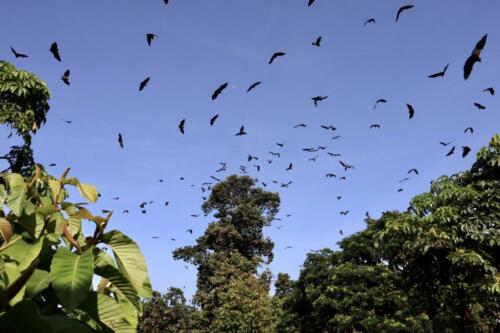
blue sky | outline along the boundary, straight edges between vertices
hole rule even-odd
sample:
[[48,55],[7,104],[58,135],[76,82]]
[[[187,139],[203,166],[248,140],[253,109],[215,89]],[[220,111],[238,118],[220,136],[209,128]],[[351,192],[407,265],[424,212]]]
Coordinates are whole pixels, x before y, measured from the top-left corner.
[[[281,192],[280,230],[271,226],[265,233],[275,241],[275,261],[269,266],[274,273],[287,272],[296,278],[307,251],[336,246],[341,228],[346,236],[363,228],[365,210],[376,218],[383,210],[406,209],[410,198],[429,189],[430,180],[471,167],[475,154],[499,128],[498,98],[481,91],[493,85],[500,93],[500,29],[498,1],[341,1],[319,0],[309,9],[306,0],[171,1],[166,7],[161,0],[135,1],[65,1],[5,0],[0,13],[0,58],[33,72],[47,82],[53,95],[47,123],[33,140],[37,159],[42,164],[58,163],[51,171],[59,175],[68,165],[80,180],[97,185],[103,196],[95,208],[116,210],[110,226],[123,230],[138,242],[146,257],[154,288],[163,292],[170,286],[184,287],[188,296],[195,291],[196,269],[172,260],[171,251],[176,247],[191,244],[202,234],[211,218],[191,218],[190,214],[200,214],[202,199],[200,185],[213,175],[220,177],[239,172],[239,165],[247,165],[251,175],[265,181],[294,182],[287,190],[270,183],[267,189]],[[485,33],[489,33],[482,63],[477,64],[469,80],[463,81],[462,66],[475,44]],[[355,165],[356,170],[343,172],[338,160],[321,151],[315,163],[307,160],[317,154],[303,152],[301,148],[328,145],[327,151],[342,154],[341,160]],[[51,43],[58,42],[63,63],[57,62],[48,51]],[[394,23],[397,8],[410,2],[416,7],[402,14],[399,23]],[[458,147],[456,155],[445,157],[449,147],[441,147],[437,141],[450,141]],[[261,172],[245,161],[248,153],[260,157]],[[210,99],[213,90],[226,81],[230,86],[214,101]],[[440,70],[449,62],[450,66],[444,78],[430,79],[426,76]],[[66,69],[71,69],[71,86],[67,88],[59,78]],[[285,51],[286,55],[271,65],[266,64],[274,51]],[[30,55],[27,59],[15,60],[8,46]],[[412,167],[421,173],[404,183],[398,183]],[[317,95],[329,95],[316,109],[310,98]],[[467,145],[473,149],[469,156],[462,160],[459,147]],[[281,157],[268,165],[269,151],[281,151]],[[142,215],[138,204],[152,200],[156,201]],[[405,103],[413,104],[416,116],[409,121]],[[148,76],[152,78],[143,92],[138,91],[139,82]],[[181,136],[176,125],[185,117],[186,134]],[[159,35],[148,48],[145,35],[150,32]],[[124,135],[125,149],[120,149],[116,141],[119,131]],[[228,172],[215,174],[220,162],[227,162]],[[263,83],[247,95],[246,88],[256,80]],[[348,178],[344,181],[324,177],[329,172]],[[16,141],[1,139],[0,152]],[[320,35],[324,38],[320,49],[310,44]],[[389,101],[373,110],[373,103],[381,97]],[[362,22],[373,16],[378,23],[364,27]],[[243,124],[248,136],[233,136]],[[319,127],[332,123],[337,129],[334,133]],[[474,108],[474,101],[488,107],[482,112]],[[220,117],[212,128],[208,122],[217,113]],[[474,127],[473,135],[462,133],[467,126]],[[381,129],[368,129],[371,123],[381,124]],[[307,123],[307,128],[293,128],[297,123]],[[339,215],[340,210],[351,210],[347,216]],[[292,161],[293,171],[284,171]],[[131,214],[121,214],[122,209],[129,209]],[[274,145],[284,141],[284,149]],[[1,138],[9,134],[2,128]],[[184,231],[193,228],[193,236]]]

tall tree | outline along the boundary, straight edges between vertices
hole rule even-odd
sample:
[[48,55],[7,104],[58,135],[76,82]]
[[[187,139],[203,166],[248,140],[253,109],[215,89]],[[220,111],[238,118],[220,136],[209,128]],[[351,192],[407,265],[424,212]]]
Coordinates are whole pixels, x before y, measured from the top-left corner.
[[39,79],[33,74],[18,69],[4,61],[0,61],[0,124],[6,124],[11,131],[14,132],[24,141],[22,145],[13,146],[8,153],[0,158],[7,160],[10,166],[10,171],[17,173],[21,173],[26,176],[30,175],[34,168],[34,161],[33,152],[31,146],[32,137],[46,120],[46,115],[50,108],[48,102],[50,98],[50,93],[45,83]]
[[201,306],[206,326],[210,326],[214,319],[216,310],[221,306],[221,299],[228,289],[228,284],[233,277],[245,274],[255,275],[260,264],[271,262],[273,255],[272,250],[274,245],[271,239],[263,237],[263,228],[270,225],[279,210],[280,199],[278,194],[265,191],[260,188],[255,187],[255,181],[250,177],[233,175],[214,186],[209,198],[201,207],[206,215],[212,213],[217,220],[209,224],[204,234],[196,240],[196,245],[179,248],[174,251],[174,258],[184,260],[198,267],[197,290],[193,300]]

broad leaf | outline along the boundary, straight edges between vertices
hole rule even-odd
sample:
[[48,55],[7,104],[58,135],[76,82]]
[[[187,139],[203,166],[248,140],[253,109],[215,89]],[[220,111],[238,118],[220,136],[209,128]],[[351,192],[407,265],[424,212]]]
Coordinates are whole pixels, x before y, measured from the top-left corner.
[[141,305],[136,289],[132,285],[128,278],[120,270],[109,264],[109,261],[103,258],[108,255],[101,251],[99,251],[95,257],[95,268],[94,270],[96,274],[106,279],[111,283],[113,287],[113,291],[117,293],[121,296],[127,300],[139,311],[141,311]]
[[44,238],[40,239],[35,242],[30,244],[24,241],[21,235],[15,234],[11,239],[11,241],[0,248],[1,253],[7,255],[14,260],[19,263],[19,270],[22,271],[26,269],[38,256],[43,246]]
[[34,297],[49,286],[50,282],[50,276],[49,272],[40,269],[36,269],[33,273],[29,279],[26,284],[26,295],[30,298]]
[[88,291],[91,285],[93,273],[93,259],[92,250],[90,249],[79,255],[71,252],[67,248],[59,247],[52,261],[50,275],[52,285],[57,295],[65,307],[70,311],[76,308],[87,297]]
[[136,333],[135,329],[125,318],[121,307],[117,301],[110,297],[102,294],[91,292],[89,296],[81,306],[80,308],[88,314],[94,319],[107,327],[117,333]]
[[147,269],[145,260],[136,243],[119,231],[114,230],[103,235],[103,242],[109,245],[112,249],[116,260],[118,264],[118,269],[124,273],[138,292],[138,295],[142,297],[151,297],[152,293],[151,285],[147,273]]
[[77,187],[80,193],[87,201],[92,202],[96,202],[98,197],[98,192],[95,186],[78,182]]
[[[51,179],[49,181],[49,186],[51,190],[52,194],[52,196],[55,200],[55,202],[60,202],[59,200],[61,196],[60,197],[61,189],[61,183],[59,180]],[[58,196],[58,198],[55,197]]]
[[28,215],[27,214],[23,214],[18,218],[17,223],[18,223],[33,237],[39,237],[40,234],[43,229],[44,223],[44,219],[43,215],[38,213],[36,213]]
[[7,180],[9,187],[9,193],[7,197],[7,205],[12,211],[15,215],[19,216],[22,214],[26,200],[25,196],[27,187],[22,176],[18,174],[7,174],[3,176]]

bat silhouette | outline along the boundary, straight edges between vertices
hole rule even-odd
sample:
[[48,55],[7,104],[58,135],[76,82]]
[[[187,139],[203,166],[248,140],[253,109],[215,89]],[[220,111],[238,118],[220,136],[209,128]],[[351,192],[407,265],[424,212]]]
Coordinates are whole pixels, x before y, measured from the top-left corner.
[[396,22],[398,22],[400,15],[405,11],[410,9],[414,7],[414,5],[406,5],[401,7],[400,7],[397,13],[396,20]]
[[477,62],[481,62],[481,53],[485,46],[487,38],[487,34],[485,34],[476,44],[471,54],[467,59],[464,64],[464,69],[463,67],[464,75],[464,79],[467,80],[471,73],[473,69],[474,64]]
[[284,56],[286,53],[279,51],[281,52],[275,52],[271,57],[268,64],[272,64],[276,58]]
[[228,82],[226,82],[222,84],[213,92],[212,96],[212,100],[214,100],[221,94],[223,90],[227,88],[228,84]]
[[142,80],[139,86],[139,91],[141,91],[146,87],[150,80],[150,77],[145,78],[143,81]]
[[210,121],[210,126],[213,126],[219,115],[217,114],[211,118]]
[[179,124],[178,127],[181,133],[184,134],[185,119],[182,119]]
[[52,54],[53,54],[54,58],[60,62],[61,62],[61,58],[59,52],[58,46],[56,42],[54,42],[53,44],[52,42],[50,49],[49,49]]
[[445,74],[449,66],[449,64],[447,64],[441,72],[438,72],[434,74],[429,75],[428,78],[431,78],[444,77]]
[[249,86],[248,90],[247,88],[247,93],[254,89],[259,85],[261,84],[261,81],[257,81],[259,82],[256,82]]
[[28,58],[28,55],[21,53],[17,52],[13,47],[10,47],[10,51],[11,50],[15,57],[16,58]]

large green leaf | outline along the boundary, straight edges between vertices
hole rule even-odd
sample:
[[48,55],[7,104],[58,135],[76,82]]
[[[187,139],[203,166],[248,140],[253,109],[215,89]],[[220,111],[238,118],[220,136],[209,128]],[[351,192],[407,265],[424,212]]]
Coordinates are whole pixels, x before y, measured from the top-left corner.
[[14,260],[19,263],[19,270],[22,271],[26,269],[38,256],[42,248],[44,238],[40,239],[35,242],[30,244],[24,241],[21,235],[14,235],[9,242],[0,248],[0,253],[7,255]]
[[85,251],[80,255],[70,252],[67,248],[59,247],[52,261],[50,275],[52,285],[62,304],[70,311],[76,308],[87,296],[92,281],[93,271],[93,260],[92,249]]
[[26,295],[30,298],[34,297],[49,286],[50,282],[50,276],[49,272],[40,269],[36,269],[33,273],[29,279],[26,284]]
[[27,187],[22,176],[19,174],[5,174],[4,177],[7,181],[9,186],[9,193],[7,197],[7,205],[12,211],[15,215],[19,216],[22,214],[26,200],[25,196]]
[[41,316],[51,327],[54,333],[92,333],[94,332],[90,327],[83,323],[79,321],[60,315],[54,315],[50,316]]
[[15,305],[0,317],[0,328],[1,332],[16,333],[25,333],[29,332],[44,333],[54,333],[49,324],[43,320],[38,312],[37,305],[31,301],[25,300]]
[[38,237],[42,231],[44,226],[44,218],[42,214],[36,213],[32,213],[34,214],[26,215],[28,214],[23,214],[18,218],[17,223],[18,223],[33,237]]
[[151,285],[148,277],[145,259],[136,243],[119,231],[114,230],[103,235],[103,239],[104,243],[108,244],[112,249],[120,271],[122,271],[128,278],[141,297],[151,297],[152,293]]
[[106,279],[110,282],[113,287],[113,291],[117,293],[123,297],[127,300],[139,311],[141,311],[141,305],[137,291],[133,286],[127,277],[120,270],[113,266],[109,264],[109,260],[104,257],[108,256],[105,252],[98,250],[98,251],[95,257],[95,266],[94,270],[96,274]]
[[[12,286],[12,285],[21,275],[21,271],[17,262],[12,260],[4,260],[4,271],[6,274],[7,278],[8,286]],[[10,304],[13,305],[19,302],[23,299],[25,292],[25,286],[23,286],[10,300]]]
[[89,296],[81,306],[80,308],[88,314],[94,319],[107,327],[117,333],[136,333],[135,329],[125,318],[121,307],[117,301],[110,297],[99,293],[91,292]]

